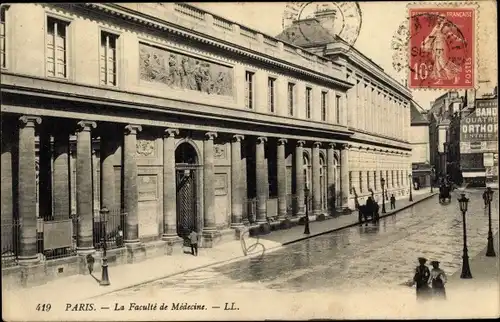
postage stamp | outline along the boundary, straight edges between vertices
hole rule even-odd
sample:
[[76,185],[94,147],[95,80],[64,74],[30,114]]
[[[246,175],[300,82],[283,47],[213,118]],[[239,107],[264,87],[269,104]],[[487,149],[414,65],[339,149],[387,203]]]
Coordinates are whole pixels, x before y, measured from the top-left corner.
[[409,35],[408,48],[410,52],[409,57],[409,65],[408,84],[410,88],[452,89],[469,89],[474,87],[475,81],[475,29],[476,12],[474,8],[459,8],[455,7],[441,8],[409,8]]

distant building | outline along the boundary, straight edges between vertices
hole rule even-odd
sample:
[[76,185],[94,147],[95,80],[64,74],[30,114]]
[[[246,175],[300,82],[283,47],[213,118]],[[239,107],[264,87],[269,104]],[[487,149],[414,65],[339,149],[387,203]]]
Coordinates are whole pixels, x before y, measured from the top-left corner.
[[464,180],[469,186],[480,187],[490,186],[498,188],[498,99],[495,88],[494,93],[476,99],[472,112],[466,111],[462,113],[459,137],[460,147],[460,162]]
[[410,105],[411,119],[410,135],[409,140],[412,147],[412,175],[414,186],[415,184],[417,188],[430,186],[431,180],[431,171],[429,137],[430,136],[429,125],[430,123],[426,116],[427,112],[413,100]]

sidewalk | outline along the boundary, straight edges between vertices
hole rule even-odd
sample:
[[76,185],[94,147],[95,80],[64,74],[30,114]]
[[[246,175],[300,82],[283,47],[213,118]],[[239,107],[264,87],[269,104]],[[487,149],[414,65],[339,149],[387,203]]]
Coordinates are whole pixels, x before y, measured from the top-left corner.
[[[47,294],[64,294],[64,301],[68,302],[92,298],[186,272],[209,266],[219,265],[225,263],[243,260],[248,257],[243,255],[240,239],[218,245],[210,249],[200,249],[197,257],[185,254],[176,254],[154,258],[142,262],[110,267],[109,272],[111,285],[106,287],[99,286],[95,278],[89,275],[76,275],[58,279],[39,286],[25,289],[4,290],[4,301],[20,302],[36,302],[47,297]],[[280,249],[282,246],[344,228],[358,225],[358,214],[354,213],[323,221],[310,222],[310,228],[311,234],[307,236],[303,235],[304,225],[299,225],[286,230],[274,231],[268,235],[245,239],[247,247],[258,241],[265,247],[265,254]],[[407,198],[398,200],[396,210],[389,211],[390,206],[386,204],[387,213],[380,216],[382,218],[392,215],[432,196],[428,191],[421,190],[413,194],[413,202],[409,202]],[[100,279],[100,269],[97,264],[93,275]]]
[[[498,285],[499,281],[499,275],[500,259],[498,239],[499,235],[498,232],[493,236],[494,242],[494,246],[496,257],[486,257],[486,247],[478,253],[475,257],[471,257],[469,260],[470,269],[473,277],[472,279],[460,279],[461,268],[452,274],[449,278],[449,287],[459,287],[473,285],[477,288],[484,286]],[[485,239],[485,246],[487,241]]]

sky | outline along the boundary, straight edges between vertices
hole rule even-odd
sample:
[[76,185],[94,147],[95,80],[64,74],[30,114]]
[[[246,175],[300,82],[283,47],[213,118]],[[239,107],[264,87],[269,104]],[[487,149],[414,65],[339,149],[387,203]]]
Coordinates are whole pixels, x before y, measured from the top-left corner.
[[[393,61],[393,50],[391,46],[391,42],[399,26],[406,21],[407,13],[406,2],[359,2],[360,9],[362,17],[362,21],[359,35],[354,46],[360,51],[384,69],[386,73],[399,81],[406,78],[405,74],[399,73],[392,67]],[[196,6],[233,21],[255,29],[272,36],[278,35],[282,30],[282,18],[287,2],[248,2],[214,3],[207,2],[205,3],[194,3]],[[488,66],[488,74],[486,78],[492,81],[489,83],[481,83],[479,91],[491,92],[497,79],[496,43],[494,43],[490,56],[484,65]],[[431,102],[445,92],[441,90],[412,90],[414,100],[425,109],[429,109]],[[496,42],[496,15],[492,22],[481,20],[483,26],[480,31],[488,35],[492,35]],[[486,1],[479,0],[481,4]],[[484,79],[483,75],[479,75]]]

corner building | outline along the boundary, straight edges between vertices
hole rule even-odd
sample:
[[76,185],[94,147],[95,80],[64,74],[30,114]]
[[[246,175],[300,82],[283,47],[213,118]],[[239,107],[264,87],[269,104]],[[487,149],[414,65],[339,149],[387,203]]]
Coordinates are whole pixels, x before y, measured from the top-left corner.
[[[333,216],[336,210],[354,207],[354,196],[362,203],[372,190],[378,199],[381,193],[380,178],[386,179],[388,194],[403,195],[408,194],[411,148],[408,142],[410,93],[365,56],[339,39],[325,46],[324,55],[314,54],[297,46],[221,18],[190,5],[173,3],[83,4],[14,4],[2,7],[2,263],[11,263],[8,274],[27,278],[26,269],[48,275],[57,268],[60,275],[84,272],[85,255],[93,254],[102,241],[102,226],[106,221],[108,246],[119,262],[131,262],[171,252],[192,229],[200,233],[202,247],[212,247],[221,235],[232,235],[243,226],[268,228],[288,220],[297,220],[305,211],[305,189],[310,191],[309,215],[313,218]],[[110,211],[104,218],[98,211],[104,207]]]

